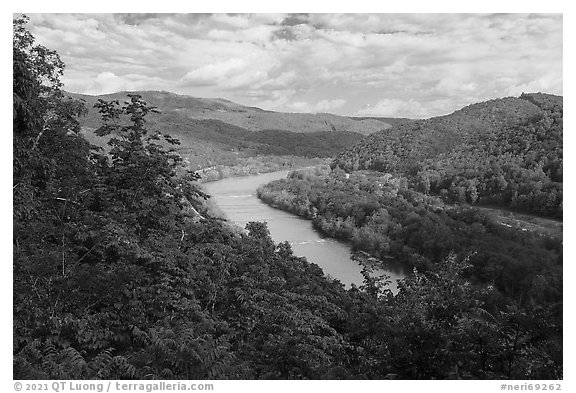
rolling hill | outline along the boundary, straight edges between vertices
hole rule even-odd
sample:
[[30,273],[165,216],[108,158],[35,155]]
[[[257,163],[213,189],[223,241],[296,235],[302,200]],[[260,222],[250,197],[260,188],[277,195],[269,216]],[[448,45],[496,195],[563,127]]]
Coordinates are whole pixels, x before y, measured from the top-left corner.
[[332,165],[348,171],[367,169],[404,176],[423,192],[442,195],[453,202],[492,204],[522,211],[556,217],[562,217],[563,111],[562,97],[538,93],[492,100],[468,106],[449,115],[402,124],[371,135],[337,156]]
[[[158,108],[160,114],[149,116],[147,120],[151,127],[180,140],[179,152],[190,162],[191,169],[196,169],[217,164],[228,165],[236,165],[241,158],[267,155],[309,157],[327,157],[335,155],[345,148],[362,139],[364,135],[390,128],[392,123],[405,123],[409,119],[363,118],[353,118],[328,114],[284,113],[268,111],[259,108],[243,106],[224,99],[207,99],[154,91],[139,91],[130,93],[138,94],[149,104]],[[85,101],[88,112],[86,116],[80,119],[85,137],[95,144],[105,147],[106,139],[95,136],[92,131],[101,125],[101,117],[93,105],[100,99],[107,101],[117,100],[121,103],[126,101],[128,92],[119,92],[111,94],[96,96],[68,93],[69,96]]]
[[304,133],[317,132],[354,132],[366,135],[392,127],[384,118],[356,118],[341,116],[325,113],[314,114],[304,113],[287,113],[268,111],[259,108],[243,106],[224,99],[210,99],[198,98],[161,91],[138,91],[134,92],[121,92],[97,96],[68,93],[72,97],[85,100],[91,111],[83,121],[83,125],[94,127],[100,122],[99,114],[92,108],[99,98],[108,101],[115,100],[124,101],[128,93],[140,94],[146,102],[158,108],[161,113],[159,122],[168,119],[185,123],[190,120],[216,120],[251,131],[273,129]]

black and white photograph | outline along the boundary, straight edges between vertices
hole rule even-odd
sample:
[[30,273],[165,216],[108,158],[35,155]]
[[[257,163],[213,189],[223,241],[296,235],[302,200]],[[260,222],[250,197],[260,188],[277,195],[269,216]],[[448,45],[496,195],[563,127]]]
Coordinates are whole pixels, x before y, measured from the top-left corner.
[[485,391],[564,390],[563,292],[563,13],[317,13],[27,13],[13,13],[12,245],[12,385],[15,390],[82,391],[235,391],[223,381],[293,380],[302,381],[380,381],[367,391],[382,391],[400,381],[462,380],[459,391],[472,391],[464,381],[493,381]]

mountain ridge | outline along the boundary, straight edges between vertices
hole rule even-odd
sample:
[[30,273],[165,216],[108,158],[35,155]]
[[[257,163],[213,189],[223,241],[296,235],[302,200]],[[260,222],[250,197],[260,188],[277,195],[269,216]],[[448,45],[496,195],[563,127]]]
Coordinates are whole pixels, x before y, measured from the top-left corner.
[[[380,132],[369,135],[360,145],[356,145],[341,153],[340,160],[349,154],[363,150],[368,154],[372,153],[377,155],[375,150],[383,144],[393,139],[393,144],[387,144],[388,147],[397,149],[403,159],[413,162],[418,159],[431,158],[436,154],[447,153],[457,144],[467,142],[471,138],[527,123],[543,115],[544,110],[527,98],[537,96],[544,97],[553,102],[551,106],[558,105],[558,100],[563,97],[540,93],[524,94],[519,97],[509,97],[494,99],[468,105],[450,114],[403,123]],[[406,154],[405,147],[412,147],[420,142],[429,142],[435,146],[427,146],[428,154],[415,156],[412,148],[411,154]],[[372,163],[369,158],[365,163],[361,160],[353,166],[342,163],[344,169],[371,169]],[[436,146],[436,150],[429,148]],[[337,163],[340,158],[336,158]]]
[[[101,117],[94,105],[101,99],[107,101],[117,100],[120,104],[128,99],[128,94],[139,94],[148,104],[156,107],[160,113],[149,116],[147,122],[150,127],[179,140],[181,143],[177,150],[190,164],[190,169],[195,170],[217,164],[236,165],[244,158],[259,156],[292,156],[310,158],[321,158],[330,157],[364,137],[361,133],[339,129],[335,124],[342,122],[360,127],[367,122],[353,120],[343,116],[332,115],[292,114],[268,111],[259,108],[243,106],[222,98],[209,99],[186,96],[164,91],[124,91],[103,95],[85,95],[74,93],[64,93],[68,96],[85,101],[88,113],[80,119],[83,135],[92,143],[107,149],[107,138],[99,138],[92,131],[101,125]],[[251,127],[246,128],[245,119],[251,119],[265,113],[268,121],[255,120]],[[370,124],[379,124],[380,128],[389,127],[387,122],[371,119]],[[307,132],[301,132],[300,126],[304,127]]]
[[88,95],[77,93],[65,93],[72,97],[86,101],[89,111],[88,116],[80,121],[83,126],[94,127],[99,123],[99,117],[93,109],[93,105],[98,99],[122,101],[126,99],[127,94],[139,94],[149,104],[157,107],[161,113],[169,113],[187,119],[201,120],[210,119],[217,120],[252,131],[259,131],[267,129],[280,129],[288,131],[305,133],[322,131],[329,132],[354,132],[365,135],[392,127],[386,120],[395,123],[399,120],[388,118],[362,117],[357,118],[326,113],[294,113],[270,111],[255,107],[238,104],[226,99],[220,98],[211,99],[207,98],[201,98],[164,91],[122,91],[120,92],[101,95]]
[[418,189],[425,193],[442,195],[452,202],[502,206],[506,208],[558,218],[562,216],[563,147],[563,108],[562,97],[541,93],[530,93],[472,104],[448,115],[403,124],[368,136],[340,154],[333,160],[332,167],[339,167],[349,172],[361,169],[375,170],[405,177]]

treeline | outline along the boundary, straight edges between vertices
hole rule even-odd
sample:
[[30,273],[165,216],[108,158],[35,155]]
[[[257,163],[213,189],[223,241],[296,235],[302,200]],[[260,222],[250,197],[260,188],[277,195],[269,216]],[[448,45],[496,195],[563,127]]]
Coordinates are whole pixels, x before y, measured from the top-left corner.
[[[283,124],[295,128],[298,132],[281,129],[254,130],[239,126],[214,118],[193,118],[197,116],[216,116],[224,114],[238,115],[249,110],[255,115],[265,112],[257,108],[245,108],[229,102],[230,108],[217,100],[198,99],[193,97],[181,96],[165,92],[147,92],[140,94],[144,100],[148,99],[162,107],[163,111],[149,120],[149,129],[160,129],[181,141],[181,145],[174,148],[186,159],[190,170],[195,170],[220,164],[228,166],[241,166],[246,159],[255,158],[261,161],[276,161],[278,156],[286,157],[291,155],[293,160],[301,158],[323,158],[332,157],[362,139],[364,135],[355,132],[343,131],[323,131],[328,125],[318,122],[316,131],[310,123],[303,131],[298,130],[299,114],[275,114],[284,120]],[[83,134],[92,142],[106,148],[107,138],[94,137],[93,130],[99,127],[100,115],[92,106],[97,102],[98,97],[67,93],[70,97],[84,100],[88,107],[86,116],[81,118],[80,122],[84,129],[91,130]],[[112,102],[115,98],[121,100],[126,96],[116,93],[101,97]],[[388,123],[383,123],[382,128],[388,127]],[[266,112],[273,117],[273,112]],[[351,119],[341,118],[349,122]]]
[[362,139],[364,136],[358,133],[342,131],[340,132],[324,132],[298,133],[281,130],[264,130],[260,131],[255,131],[245,136],[245,140],[260,144],[254,149],[258,154],[292,155],[306,157],[330,157],[335,155]]
[[[182,143],[176,147],[160,142],[163,146],[172,148],[183,158],[188,169],[193,170],[216,166],[229,167],[231,171],[241,173],[243,167],[251,167],[258,173],[300,166],[307,166],[309,162],[318,162],[322,158],[326,159],[335,155],[362,139],[363,135],[351,132],[320,132],[300,133],[282,130],[251,131],[212,119],[183,119],[177,113],[149,123],[149,128],[166,130],[169,135]],[[93,132],[96,128],[91,120],[90,127],[84,129],[82,134],[90,142],[107,150],[110,136],[98,136]]]
[[226,178],[248,176],[286,170],[292,170],[305,167],[321,165],[328,165],[329,160],[318,158],[310,158],[291,156],[258,156],[254,157],[239,158],[236,165],[217,165],[197,171],[202,177],[201,181],[204,182],[214,181]]
[[196,173],[180,174],[181,158],[165,146],[179,146],[176,139],[149,130],[146,120],[157,112],[137,95],[130,95],[125,103],[99,101],[97,105],[103,120],[97,134],[110,136],[107,153],[89,144],[79,133],[78,115],[85,112],[82,103],[66,98],[61,89],[62,63],[56,53],[36,44],[25,27],[26,17],[14,20],[13,58],[13,379],[354,379],[525,378],[546,379],[562,378],[561,325],[557,325],[562,305],[554,302],[550,281],[541,281],[541,296],[549,296],[548,302],[537,300],[532,307],[521,307],[496,289],[474,283],[469,277],[470,257],[452,255],[403,281],[398,295],[393,298],[382,281],[365,270],[365,285],[345,291],[339,282],[325,279],[319,267],[293,255],[288,243],[273,244],[264,223],[249,223],[245,234],[233,232],[222,221],[208,216]]
[[264,224],[251,223],[246,234],[235,234],[220,221],[207,216],[202,202],[206,196],[196,186],[197,175],[175,176],[181,159],[158,143],[161,138],[174,145],[178,141],[149,131],[145,119],[156,111],[135,94],[125,103],[99,101],[97,105],[104,120],[97,133],[111,135],[108,155],[89,145],[79,134],[77,114],[84,112],[81,103],[64,97],[59,87],[62,65],[56,53],[36,44],[24,27],[26,19],[14,20],[14,237],[14,306],[13,347],[14,379],[170,379],[321,378],[339,365],[346,366],[348,346],[343,328],[346,312],[341,308],[348,298],[340,283],[325,280],[319,268],[293,256],[288,244],[274,245]]
[[562,346],[558,333],[561,329],[562,279],[562,239],[555,239],[501,225],[474,208],[446,206],[440,198],[425,195],[410,188],[406,179],[371,171],[359,171],[348,174],[339,169],[329,174],[311,170],[292,172],[287,179],[272,182],[258,189],[258,196],[266,203],[312,220],[314,226],[327,235],[351,242],[354,249],[364,251],[386,263],[399,264],[406,268],[415,268],[420,272],[436,272],[452,253],[467,260],[469,266],[462,276],[481,291],[490,289],[491,294],[483,300],[491,306],[491,316],[512,308],[526,312],[546,309],[552,313],[550,325],[530,328],[533,335],[546,335],[557,349]]
[[[474,254],[469,261],[477,268],[473,276],[484,283],[493,283],[504,294],[517,295],[527,300],[534,296],[534,280],[551,280],[545,286],[555,299],[561,298],[561,239],[552,239],[538,234],[507,227],[495,222],[488,216],[473,208],[447,206],[437,197],[427,196],[409,188],[407,180],[369,171],[360,171],[348,174],[338,170],[328,174],[326,170],[310,169],[291,172],[288,179],[274,181],[258,188],[258,196],[266,203],[312,220],[314,226],[329,236],[351,242],[354,249],[367,252],[384,261],[392,261],[409,269],[416,268],[422,272],[443,261],[452,251],[463,255]],[[527,269],[521,282],[513,275],[520,265]]]
[[508,98],[472,105],[450,115],[401,125],[369,137],[338,156],[333,165],[349,171],[360,169],[371,169],[406,177],[419,191],[441,196],[451,202],[501,206],[515,210],[551,217],[561,218],[563,213],[563,149],[562,145],[563,119],[562,97],[540,94],[524,94],[518,98]]

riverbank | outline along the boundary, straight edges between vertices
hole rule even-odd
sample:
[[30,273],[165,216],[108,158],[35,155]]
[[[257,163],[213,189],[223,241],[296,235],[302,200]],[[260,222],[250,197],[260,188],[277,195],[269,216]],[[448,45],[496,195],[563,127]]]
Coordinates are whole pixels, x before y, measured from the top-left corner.
[[[363,285],[364,278],[361,273],[362,267],[358,262],[352,259],[352,250],[349,244],[325,236],[315,229],[310,221],[299,217],[295,215],[269,206],[257,197],[257,188],[274,180],[284,179],[290,171],[289,170],[246,177],[229,178],[204,184],[205,190],[212,195],[213,203],[229,221],[243,228],[249,221],[261,221],[266,222],[272,238],[276,243],[287,241],[290,245],[295,255],[303,257],[321,267],[326,276],[339,280],[348,288],[353,284],[357,286]],[[396,280],[405,277],[401,272],[393,271],[381,271],[391,277],[390,289],[395,293],[397,292]]]
[[216,165],[200,169],[195,171],[201,176],[201,182],[206,183],[220,180],[228,178],[252,176],[261,174],[301,169],[306,167],[310,167],[329,164],[329,160],[324,158],[310,158],[287,156],[260,156],[256,157],[243,158],[241,162],[233,165]]
[[533,232],[542,235],[548,236],[559,239],[562,239],[563,235],[563,221],[556,219],[547,218],[523,213],[519,213],[504,209],[495,207],[481,206],[471,206],[474,208],[478,209],[491,217],[500,224],[511,228],[515,228],[523,232]]

